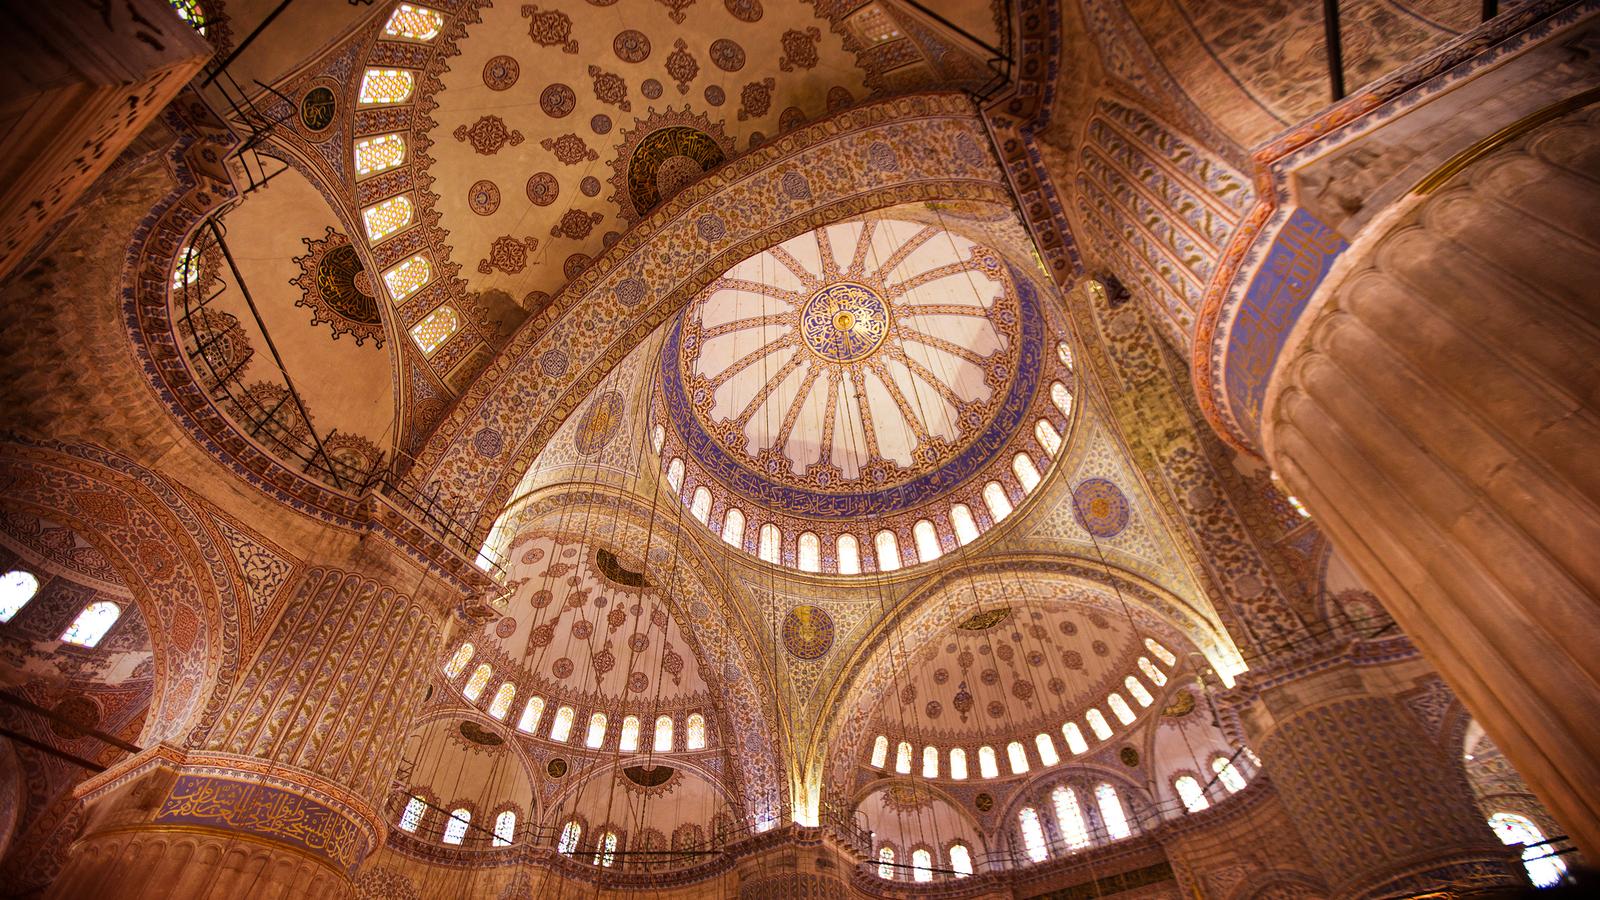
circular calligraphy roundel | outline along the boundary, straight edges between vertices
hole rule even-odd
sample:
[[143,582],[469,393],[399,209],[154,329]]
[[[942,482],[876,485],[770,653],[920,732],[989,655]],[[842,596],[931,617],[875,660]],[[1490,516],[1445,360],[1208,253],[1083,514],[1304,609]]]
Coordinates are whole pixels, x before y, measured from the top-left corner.
[[835,627],[832,618],[821,608],[811,605],[799,605],[790,610],[783,621],[781,630],[784,646],[791,655],[804,660],[818,659],[828,652],[834,640]]
[[889,316],[886,304],[873,290],[855,282],[836,282],[822,288],[811,297],[801,312],[800,329],[803,340],[816,355],[826,360],[841,363],[855,362],[872,354],[883,342],[889,331]]
[[645,214],[685,185],[724,162],[725,154],[716,140],[704,132],[689,126],[676,125],[658,129],[645,136],[634,150],[628,164],[626,181],[629,199],[638,215]]

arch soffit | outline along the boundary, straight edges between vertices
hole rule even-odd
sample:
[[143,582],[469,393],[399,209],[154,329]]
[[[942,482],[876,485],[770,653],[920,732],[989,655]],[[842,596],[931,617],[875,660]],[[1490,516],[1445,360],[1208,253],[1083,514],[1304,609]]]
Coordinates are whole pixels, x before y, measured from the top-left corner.
[[713,792],[730,806],[732,812],[741,809],[741,800],[718,773],[693,761],[674,757],[659,757],[648,754],[639,754],[613,760],[591,767],[575,778],[547,801],[541,819],[547,814],[560,813],[558,817],[542,824],[554,828],[580,808],[575,798],[588,786],[598,781],[604,776],[616,773],[630,765],[649,760],[659,765],[669,765],[687,775],[705,781]]
[[[680,193],[632,229],[558,295],[546,310],[524,322],[500,355],[478,377],[418,455],[418,468],[431,489],[440,491],[462,507],[481,510],[477,530],[485,530],[546,441],[602,377],[709,282],[741,260],[806,231],[906,202],[975,200],[1010,205],[1002,174],[987,149],[987,132],[966,98],[955,94],[920,94],[889,99],[844,110],[735,159]],[[891,148],[892,166],[868,161],[885,159],[880,147]]]
[[849,808],[857,809],[877,792],[885,791],[898,784],[905,784],[917,790],[925,790],[937,800],[946,804],[953,809],[959,819],[969,825],[980,839],[987,842],[989,835],[965,803],[960,802],[939,785],[925,780],[902,776],[893,776],[888,778],[874,780],[857,788],[849,801]]
[[105,556],[129,591],[149,627],[155,674],[150,709],[140,740],[145,743],[177,738],[185,728],[192,728],[191,738],[204,733],[220,711],[240,666],[240,603],[224,551],[206,529],[202,517],[173,486],[155,474],[109,452],[73,445],[8,444],[0,448],[0,482],[10,503],[69,526]]
[[[484,728],[504,738],[529,785],[539,784],[538,774],[539,767],[518,738],[509,721],[503,722],[492,718],[476,708],[455,703],[450,705],[437,706],[420,713],[413,721],[404,740],[407,744],[415,737],[425,737],[427,730],[442,722],[456,722],[469,719]],[[426,784],[415,784],[407,787],[414,793],[432,792],[435,786]],[[534,792],[527,802],[536,810],[542,806],[538,793]]]

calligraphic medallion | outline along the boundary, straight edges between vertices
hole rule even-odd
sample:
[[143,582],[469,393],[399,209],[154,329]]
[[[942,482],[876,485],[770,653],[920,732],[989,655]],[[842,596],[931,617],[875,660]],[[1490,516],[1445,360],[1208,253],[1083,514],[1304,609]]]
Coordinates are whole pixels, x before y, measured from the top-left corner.
[[800,605],[791,609],[784,619],[781,629],[784,646],[789,653],[799,659],[808,660],[818,659],[828,652],[834,640],[835,627],[832,618],[821,608],[811,605]]
[[956,625],[958,629],[970,631],[983,631],[995,627],[1008,619],[1012,611],[1009,606],[975,613],[967,619]]
[[1103,538],[1113,537],[1122,532],[1129,523],[1130,507],[1128,500],[1116,484],[1106,479],[1097,477],[1085,479],[1074,489],[1073,496],[1076,515],[1083,527],[1093,536]]
[[800,317],[800,333],[807,347],[821,359],[839,363],[853,363],[869,356],[882,345],[889,332],[890,319],[887,305],[877,293],[864,285],[854,282],[843,281],[830,284],[817,291],[802,309]]
[[308,91],[302,98],[300,105],[300,119],[305,128],[312,132],[320,132],[326,130],[334,121],[336,109],[336,100],[334,92],[327,87],[319,85]]

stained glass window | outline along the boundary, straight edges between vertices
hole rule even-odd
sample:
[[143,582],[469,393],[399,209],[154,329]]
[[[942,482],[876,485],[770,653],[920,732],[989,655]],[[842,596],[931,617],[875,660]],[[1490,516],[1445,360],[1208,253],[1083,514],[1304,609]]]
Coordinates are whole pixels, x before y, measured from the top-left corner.
[[1042,764],[1048,766],[1059,764],[1060,758],[1051,736],[1046,733],[1038,733],[1035,739],[1036,748]]
[[680,491],[682,487],[684,476],[684,464],[681,458],[674,457],[668,465],[667,478],[668,483],[674,491]]
[[536,695],[529,698],[526,704],[517,726],[520,730],[530,733],[536,732],[545,704],[542,697]]
[[939,763],[938,749],[933,746],[925,746],[922,753],[922,777],[930,779],[938,777]]
[[497,691],[488,710],[490,715],[495,719],[504,720],[508,714],[515,695],[515,686],[509,681],[503,683]]
[[637,752],[639,743],[640,721],[637,716],[629,715],[624,718],[619,738],[619,751],[627,753]]
[[961,748],[951,748],[950,753],[950,777],[954,780],[965,780],[968,776],[967,760],[965,750]]
[[691,515],[702,523],[708,522],[710,514],[712,499],[710,491],[704,486],[698,486],[694,492],[690,509]]
[[607,725],[607,718],[605,714],[600,712],[595,712],[591,716],[584,744],[591,749],[598,749],[603,743]]
[[492,674],[492,669],[488,663],[478,665],[464,686],[463,692],[467,699],[475,701],[482,693]]
[[652,444],[654,452],[659,454],[664,446],[666,434],[664,426],[660,424],[656,424],[652,431]]
[[1247,786],[1245,779],[1227,757],[1217,756],[1211,762],[1212,771],[1217,775],[1219,780],[1229,793],[1235,793]]
[[1064,417],[1070,418],[1072,403],[1072,393],[1060,382],[1053,382],[1050,389],[1052,401]]
[[695,713],[688,716],[686,723],[686,749],[691,750],[700,750],[706,748],[707,740],[706,720],[702,714]]
[[1065,340],[1058,343],[1057,350],[1058,358],[1064,366],[1071,370],[1074,364],[1072,351],[1070,346]]
[[448,679],[453,679],[461,673],[474,655],[475,649],[472,643],[468,642],[461,645],[444,668],[444,673]]
[[860,565],[859,542],[853,534],[840,534],[836,542],[837,558],[837,570],[839,574],[854,575],[860,573],[861,569]]
[[38,579],[30,572],[18,569],[6,572],[0,579],[0,623],[9,622],[38,592]]
[[413,73],[403,69],[382,69],[372,68],[365,71],[359,91],[359,104],[391,104],[404,102],[410,98],[415,82]]
[[618,835],[614,832],[608,830],[602,834],[596,845],[596,851],[593,862],[596,866],[611,867],[615,861],[615,857],[618,846]]
[[942,554],[942,548],[935,527],[930,521],[924,519],[916,522],[913,527],[913,537],[918,558],[920,562],[928,562],[939,558]]
[[932,859],[930,851],[918,848],[912,851],[913,881],[918,882],[930,882],[932,878]]
[[901,561],[896,534],[892,531],[886,529],[878,532],[875,537],[875,550],[879,571],[893,571],[901,568]]
[[65,642],[86,647],[95,647],[119,618],[122,608],[111,601],[98,601],[90,604],[82,610],[63,634],[61,638]]
[[431,279],[431,266],[426,258],[420,255],[415,255],[383,273],[383,277],[394,302],[398,304],[417,291]]
[[575,717],[575,711],[569,706],[560,706],[553,720],[549,739],[559,742],[566,742],[569,738]]
[[1071,753],[1078,755],[1088,752],[1088,746],[1078,725],[1073,722],[1066,722],[1062,728],[1063,734]]
[[1126,701],[1120,694],[1113,692],[1107,697],[1107,704],[1121,724],[1130,724],[1137,718]]
[[950,867],[956,874],[956,877],[966,877],[974,873],[973,863],[969,848],[960,842],[956,842],[951,845],[947,853]]
[[1165,685],[1166,681],[1166,676],[1160,670],[1155,667],[1147,657],[1141,657],[1138,661],[1138,666],[1141,672],[1158,687]]
[[1027,772],[1030,767],[1029,762],[1026,756],[1025,749],[1021,742],[1013,741],[1007,745],[1007,752],[1009,765],[1013,774],[1021,774]]
[[1107,740],[1112,736],[1113,732],[1103,714],[1097,708],[1090,708],[1084,715],[1097,740]]
[[1042,418],[1036,422],[1035,435],[1040,445],[1049,455],[1054,456],[1059,452],[1061,444],[1061,437],[1051,422]]
[[952,527],[959,543],[964,546],[977,539],[979,535],[979,531],[971,510],[966,504],[957,503],[952,505],[950,509],[950,516]]
[[410,224],[412,220],[413,206],[408,196],[400,195],[363,210],[364,223],[370,242],[377,242]]
[[653,744],[653,751],[658,752],[669,752],[673,750],[674,742],[674,721],[670,716],[662,715],[657,718],[655,725]]
[[191,246],[186,246],[179,254],[176,261],[171,285],[174,291],[180,291],[185,285],[194,283],[199,277],[201,270],[201,254]]
[[1184,806],[1188,812],[1197,812],[1208,808],[1209,804],[1202,787],[1194,777],[1189,775],[1183,775],[1174,780],[1173,786]]
[[766,562],[775,564],[780,562],[781,544],[781,533],[776,525],[769,523],[761,525],[758,535],[758,555],[760,559]]
[[172,7],[184,21],[202,35],[206,34],[207,23],[203,8],[198,0],[169,0]]
[[1019,823],[1025,851],[1032,862],[1042,862],[1049,856],[1043,829],[1036,810],[1032,807],[1023,807],[1019,813]]
[[875,740],[871,760],[871,766],[878,768],[882,768],[886,765],[889,746],[889,741],[887,737],[883,735],[879,735]]
[[[1561,882],[1566,872],[1565,863],[1558,857],[1552,856],[1553,849],[1548,845],[1526,848],[1522,854],[1524,866],[1533,885],[1540,888],[1555,886]],[[1523,816],[1509,813],[1496,813],[1488,818],[1488,823],[1502,842],[1508,846],[1538,844],[1545,840],[1542,831],[1530,820]]]
[[1108,783],[1100,783],[1095,790],[1096,799],[1108,834],[1113,840],[1128,837],[1131,832],[1121,801],[1115,789]]
[[470,811],[465,808],[458,808],[451,813],[443,836],[443,842],[447,844],[458,845],[462,844],[470,823],[471,815]]
[[1074,849],[1079,849],[1089,846],[1090,838],[1087,826],[1074,790],[1064,785],[1059,785],[1052,790],[1052,799],[1059,829],[1068,847]]
[[404,138],[397,133],[359,140],[354,145],[354,162],[357,174],[363,176],[378,173],[399,165],[405,161],[406,149]]
[[567,821],[563,827],[558,842],[558,852],[569,856],[576,850],[582,834],[582,826],[577,820],[573,819]]
[[895,874],[894,862],[895,854],[892,847],[886,845],[879,848],[878,856],[879,863],[878,870],[879,877],[885,879],[893,879]]
[[901,741],[897,744],[896,751],[895,772],[902,774],[910,774],[911,770],[912,745],[907,741]]
[[797,559],[800,570],[807,572],[820,572],[821,565],[820,554],[820,538],[815,533],[807,531],[800,534],[797,543]]
[[993,521],[997,523],[1001,521],[1011,513],[1013,508],[1009,498],[1000,483],[996,481],[990,481],[985,485],[982,494],[983,499]]
[[746,522],[744,514],[738,507],[732,507],[725,513],[722,534],[723,540],[731,546],[742,549]]
[[411,334],[425,355],[430,355],[446,342],[459,328],[459,317],[455,309],[448,303],[440,306],[412,327]]
[[1144,641],[1145,646],[1155,655],[1163,661],[1166,665],[1171,666],[1175,665],[1177,661],[1176,657],[1162,645],[1153,639],[1146,637]]
[[1031,458],[1026,453],[1018,453],[1013,458],[1011,468],[1025,494],[1037,487],[1040,481],[1040,473]]
[[402,812],[399,823],[400,829],[413,834],[420,825],[422,817],[426,810],[426,802],[420,796],[412,796],[408,801]]
[[424,41],[430,40],[439,34],[443,26],[443,17],[440,13],[428,8],[403,3],[398,5],[390,17],[384,28],[385,36]]
[[492,846],[509,846],[514,839],[516,820],[516,813],[511,810],[505,810],[498,814],[494,828]]
[[978,753],[980,776],[986,779],[998,778],[999,772],[996,754],[992,746],[980,746]]
[[1129,674],[1124,681],[1124,686],[1141,707],[1149,707],[1153,702],[1153,697],[1136,676]]

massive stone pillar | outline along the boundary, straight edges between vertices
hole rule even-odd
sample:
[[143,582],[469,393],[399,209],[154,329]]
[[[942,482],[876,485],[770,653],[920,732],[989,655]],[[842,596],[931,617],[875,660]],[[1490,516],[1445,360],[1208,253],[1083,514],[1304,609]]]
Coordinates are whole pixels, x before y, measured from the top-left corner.
[[348,896],[355,871],[385,835],[379,806],[399,759],[402,737],[423,697],[428,669],[439,659],[440,631],[437,615],[409,597],[368,578],[326,567],[307,570],[275,627],[239,681],[215,725],[184,748],[162,744],[83,786],[88,806],[84,831],[48,896],[102,898],[332,898]]
[[1600,526],[1600,215],[1600,109],[1551,109],[1497,134],[1498,146],[1480,144],[1368,227],[1328,275],[1288,340],[1266,395],[1264,446],[1267,458],[1501,748],[1590,860],[1600,859]]
[[1371,898],[1407,895],[1445,886],[1511,885],[1513,877],[1508,854],[1481,817],[1458,762],[1450,761],[1416,717],[1384,688],[1404,681],[1404,674],[1388,666],[1364,665],[1359,650],[1297,662],[1301,665],[1254,670],[1241,679],[1239,693],[1255,695],[1242,714],[1249,737],[1334,898]]

